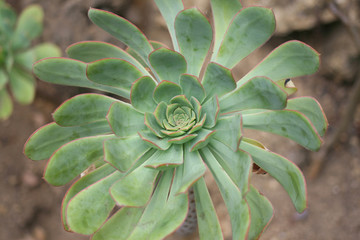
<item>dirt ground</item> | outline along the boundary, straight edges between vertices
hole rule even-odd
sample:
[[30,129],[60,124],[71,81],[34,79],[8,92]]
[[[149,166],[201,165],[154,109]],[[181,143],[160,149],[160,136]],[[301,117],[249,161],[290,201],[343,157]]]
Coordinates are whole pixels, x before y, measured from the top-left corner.
[[[302,214],[296,214],[288,196],[279,184],[268,175],[254,175],[251,181],[273,204],[275,211],[274,218],[261,239],[268,240],[356,240],[360,238],[360,104],[354,118],[347,131],[343,133],[339,142],[334,146],[317,178],[309,179],[307,173],[314,155],[296,144],[280,137],[274,137],[267,134],[249,133],[266,144],[268,148],[287,157],[299,165],[304,172],[308,183],[308,210]],[[68,233],[62,228],[60,214],[61,200],[68,186],[54,188],[41,179],[46,161],[35,162],[27,159],[22,152],[24,143],[31,133],[41,126],[51,121],[51,114],[60,103],[69,97],[88,90],[51,85],[38,81],[37,96],[33,104],[26,106],[16,104],[14,114],[7,120],[0,123],[0,240],[51,240],[90,239],[76,234]],[[311,76],[292,79],[299,90],[295,96],[313,95],[322,104],[330,125],[325,141],[334,131],[342,118],[341,114],[346,104],[360,64],[359,52],[354,49],[354,45],[341,22],[334,17],[325,22],[319,21],[302,29],[288,30],[275,35],[269,43],[244,60],[234,74],[239,77],[252,67],[272,49],[287,40],[298,39],[311,45],[321,53],[323,63],[319,72]],[[149,1],[137,0],[133,1],[129,0],[116,1],[106,0],[6,0],[19,11],[28,4],[39,3],[45,10],[45,20],[44,35],[37,41],[50,41],[59,45],[62,50],[74,42],[86,40],[96,40],[110,42],[121,46],[121,44],[89,21],[86,15],[89,6],[110,10],[133,21],[152,39],[170,42],[157,11]],[[225,239],[231,239],[231,229],[225,206],[217,190],[213,180],[209,177],[208,184],[224,231]],[[175,234],[167,240],[197,239],[196,234],[184,237]],[[200,1],[205,10],[207,6],[205,1]],[[275,13],[281,9],[273,6]]]

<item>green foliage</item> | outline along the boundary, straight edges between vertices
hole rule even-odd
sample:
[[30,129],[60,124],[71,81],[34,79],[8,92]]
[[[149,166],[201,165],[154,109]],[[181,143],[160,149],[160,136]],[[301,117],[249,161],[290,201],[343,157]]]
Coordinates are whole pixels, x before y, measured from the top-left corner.
[[[207,168],[214,177],[228,210],[231,222],[233,239],[258,239],[274,214],[270,202],[249,183],[254,163],[270,174],[284,187],[298,212],[302,212],[307,206],[305,179],[299,168],[287,159],[266,149],[260,142],[245,137],[243,128],[265,131],[286,137],[311,150],[318,150],[327,126],[327,122],[319,103],[311,97],[288,98],[296,89],[287,78],[312,74],[317,70],[319,63],[319,54],[304,43],[291,41],[279,46],[251,71],[236,82],[232,74],[232,68],[267,40],[274,31],[275,23],[272,11],[261,7],[242,8],[238,0],[212,0],[214,27],[197,8],[185,9],[181,0],[155,0],[166,21],[172,39],[174,50],[169,49],[158,43],[150,42],[140,30],[128,21],[112,13],[96,9],[90,9],[89,16],[94,23],[130,47],[126,51],[106,43],[89,41],[73,44],[66,50],[70,58],[52,58],[39,61],[34,66],[34,73],[42,80],[58,84],[92,88],[116,95],[112,97],[99,94],[83,94],[70,99],[60,106],[53,115],[55,122],[41,128],[30,137],[25,147],[25,155],[34,160],[50,159],[45,172],[45,180],[54,185],[62,185],[75,180],[64,199],[62,207],[63,222],[66,230],[89,235],[95,240],[142,239],[162,239],[177,229],[187,216],[189,187],[194,189],[200,239],[223,239],[222,231],[203,176]],[[116,204],[122,207],[115,214],[109,215]],[[116,96],[129,99],[131,103],[119,101]],[[83,171],[88,172],[81,179],[76,178]],[[0,84],[4,82],[0,72]]]
[[41,7],[37,5],[31,5],[24,9],[18,18],[13,9],[1,0],[0,1],[0,120],[7,119],[11,114],[13,110],[13,105],[10,94],[11,92],[14,99],[21,104],[29,104],[33,101],[35,94],[35,81],[31,72],[33,63],[41,58],[52,57],[58,57],[61,53],[58,47],[49,43],[43,43],[35,46],[29,49],[32,40],[36,38],[41,34],[43,26],[43,11]]

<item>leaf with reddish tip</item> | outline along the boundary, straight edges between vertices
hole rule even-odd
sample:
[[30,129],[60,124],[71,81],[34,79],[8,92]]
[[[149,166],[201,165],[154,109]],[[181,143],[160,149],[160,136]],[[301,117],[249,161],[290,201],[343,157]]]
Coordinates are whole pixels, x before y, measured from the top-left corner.
[[[136,134],[136,135],[123,138],[115,138],[104,141],[104,155],[105,161],[109,163],[113,166],[118,170],[122,172],[129,170],[138,159],[142,156],[149,150],[149,146]],[[136,150],[135,152],[134,147]]]
[[174,144],[182,144],[187,142],[191,140],[197,136],[197,134],[189,134],[185,135],[169,139],[168,142]]
[[103,144],[104,140],[109,139],[115,135],[106,135],[104,136],[97,136],[82,138],[71,142],[63,146],[54,153],[50,159],[47,165],[44,177],[46,181],[55,186],[59,186],[64,185],[78,176],[85,170],[94,162],[99,159],[103,157]]
[[62,126],[72,126],[81,125],[106,119],[106,116],[112,103],[119,100],[113,98],[98,94],[82,94],[74,97],[66,101],[55,110],[53,117],[56,123]]
[[216,96],[210,99],[204,104],[202,106],[202,115],[205,116],[206,114],[206,119],[204,125],[205,128],[212,128],[216,125],[218,114],[220,109],[218,99]]
[[51,123],[44,126],[40,128],[31,135],[27,141],[25,145],[24,152],[26,156],[33,160],[42,160],[48,158],[52,155],[54,151],[66,143],[76,139],[86,137],[112,133],[108,123],[106,120],[79,126],[71,127],[61,127],[55,123]]
[[244,84],[237,87],[237,89],[222,97],[219,102],[221,111],[223,113],[238,111],[249,109],[270,109],[275,110],[280,109],[284,109],[286,105],[287,98],[287,94],[276,84],[269,79],[265,77],[255,77]]
[[150,146],[160,150],[167,150],[171,145],[172,144],[168,142],[169,138],[160,138],[156,137],[153,133],[145,132],[146,131],[142,131],[138,133],[142,139],[144,141]]
[[306,189],[306,185],[304,177],[301,171],[297,166],[287,159],[277,154],[261,148],[246,142],[242,141],[240,144],[240,148],[247,152],[251,155],[254,162],[261,168],[267,172],[273,177],[282,185],[289,195],[297,211],[301,212],[305,210],[307,203]]
[[201,130],[206,120],[206,115],[205,113],[201,120],[194,125],[189,132],[191,134],[200,130],[200,128]]
[[213,175],[220,190],[220,192],[228,210],[230,217],[232,229],[232,235],[233,239],[245,239],[248,233],[249,228],[250,224],[250,213],[249,208],[246,202],[242,193],[218,162],[217,160],[208,148],[203,148],[200,152],[203,159]]
[[165,151],[161,151],[161,150],[157,151],[154,155],[152,155],[146,163],[145,166],[148,167],[155,168],[164,167],[166,168],[171,167],[175,167],[183,163],[183,146],[178,144],[174,144]]
[[198,136],[192,140],[191,139],[190,146],[190,151],[195,151],[204,147],[208,144],[211,138],[211,137],[215,132],[215,130],[211,131],[212,130],[202,129],[198,132],[197,131]]
[[155,88],[153,97],[156,102],[159,103],[162,101],[168,103],[174,96],[183,94],[182,93],[182,90],[180,86],[172,82],[166,81],[162,81]]
[[189,100],[187,99],[185,95],[179,95],[177,96],[176,96],[170,100],[171,105],[172,104],[176,104],[176,103],[180,105],[181,106],[185,106],[191,108],[193,107]]
[[272,35],[275,29],[275,18],[271,9],[260,7],[249,7],[241,10],[234,18],[227,30],[218,52],[214,54],[212,60],[228,68],[232,68],[240,61],[266,42]]
[[247,128],[264,131],[272,133],[289,138],[303,146],[308,149],[315,151],[319,149],[321,145],[322,141],[315,128],[303,114],[299,112],[291,110],[282,110],[278,111],[267,111],[255,114],[243,115],[243,126]]
[[166,117],[167,105],[165,102],[160,102],[157,106],[154,112],[154,117],[155,115],[156,120],[160,126],[163,126],[163,121],[166,121]]
[[175,23],[175,29],[177,41],[180,49],[180,53],[184,56],[188,64],[187,73],[197,76],[199,76],[199,74],[210,47],[212,40],[212,30],[211,26],[209,22],[203,14],[198,10],[194,8],[186,9],[182,11],[176,16]]
[[7,119],[11,114],[13,110],[13,106],[11,98],[6,89],[4,88],[5,89],[0,89],[0,119]]
[[157,136],[159,137],[163,137],[164,136],[162,128],[159,124],[156,118],[153,113],[146,112],[145,115],[145,124],[148,128],[150,130]]
[[224,239],[219,221],[209,193],[203,177],[202,177],[193,186],[195,198],[197,218],[198,225],[199,231],[200,239]]
[[29,104],[34,100],[35,92],[35,81],[31,74],[27,72],[21,70],[16,67],[13,67],[10,72],[9,75],[10,88],[16,101],[20,103],[21,104]]
[[295,77],[307,75],[315,73],[318,69],[319,65],[319,54],[314,49],[307,45],[301,42],[297,41],[288,41],[275,49],[261,62],[247,74],[237,82],[237,86],[241,85],[250,79],[256,76],[264,76],[269,78],[274,81]]
[[210,62],[212,63],[209,63],[205,72],[204,79],[202,82],[206,92],[206,97],[205,101],[209,100],[212,96],[216,96],[220,97],[226,93],[230,92],[236,88],[236,83],[234,79],[230,70],[216,63]]
[[258,239],[262,233],[268,225],[272,218],[274,213],[273,208],[269,200],[264,196],[256,189],[252,186],[250,186],[250,189],[246,196],[246,199],[249,206],[250,207],[251,221],[248,239]]
[[100,228],[106,220],[110,214],[115,205],[115,201],[111,197],[109,189],[114,183],[124,175],[116,170],[114,173],[103,179],[91,185],[73,197],[69,202],[66,209],[67,222],[70,229],[70,231],[74,231],[74,232],[87,235],[92,234]]
[[203,101],[205,98],[205,92],[204,88],[196,76],[191,75],[187,74],[182,74],[180,77],[180,85],[182,89],[183,93],[187,98],[187,99],[191,99],[191,97],[195,97],[199,102],[203,102]]
[[149,60],[151,65],[156,72],[160,78],[160,80],[167,80],[178,84],[179,82],[180,75],[186,72],[187,68],[187,64],[184,57],[180,54],[172,50],[165,48],[161,48],[152,52],[149,56]]
[[133,49],[147,62],[147,58],[150,53],[153,49],[151,45],[143,33],[134,25],[127,20],[119,16],[109,12],[102,10],[91,8],[88,13],[90,20],[98,26],[112,35]]
[[134,109],[131,105],[124,102],[114,102],[111,106],[109,112],[107,116],[108,121],[113,131],[117,136],[121,137],[125,137],[130,136],[135,134],[139,131],[147,129],[146,125],[144,123],[144,115]]
[[193,109],[196,115],[196,117],[198,120],[202,118],[200,117],[204,117],[202,116],[201,115],[202,107],[200,103],[195,97],[191,97],[190,101],[193,107]]
[[156,86],[156,84],[149,76],[145,76],[145,77],[140,78],[137,80],[132,84],[130,98],[132,106],[138,110],[142,112],[152,112],[154,111],[156,107],[156,103],[154,102],[153,95],[154,90]]
[[216,124],[216,131],[213,137],[213,139],[215,139],[221,142],[229,147],[232,151],[236,152],[238,149],[240,141],[242,137],[242,118],[240,114],[234,114],[230,116],[226,116],[219,119]]

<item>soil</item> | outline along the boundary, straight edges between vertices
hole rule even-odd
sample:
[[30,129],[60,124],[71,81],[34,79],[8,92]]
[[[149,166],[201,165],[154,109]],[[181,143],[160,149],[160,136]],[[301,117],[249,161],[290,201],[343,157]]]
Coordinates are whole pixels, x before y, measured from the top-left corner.
[[[24,143],[31,133],[41,126],[51,121],[51,114],[62,101],[74,95],[88,90],[52,85],[38,81],[37,96],[33,104],[26,106],[15,104],[15,111],[9,119],[0,123],[0,240],[52,240],[89,239],[88,237],[66,232],[61,226],[60,207],[62,198],[68,186],[54,187],[47,184],[42,178],[45,161],[35,162],[27,159],[22,153]],[[349,127],[328,156],[322,170],[316,179],[308,179],[308,210],[301,214],[297,214],[287,195],[280,185],[268,175],[253,175],[252,182],[273,204],[275,212],[272,222],[261,238],[265,240],[298,240],[302,239],[317,240],[337,240],[341,239],[354,240],[360,239],[360,110],[358,106],[356,115]],[[169,39],[156,9],[148,1],[72,0],[8,0],[18,12],[30,3],[39,3],[45,10],[45,19],[44,34],[38,41],[52,41],[64,49],[72,43],[85,40],[94,40],[110,42],[122,46],[119,42],[91,23],[86,16],[87,10],[90,6],[107,9],[127,18],[137,24],[151,39],[164,41],[169,44]],[[328,58],[318,73],[312,76],[292,79],[299,90],[295,96],[307,95],[316,97],[323,107],[330,124],[327,136],[331,135],[341,120],[341,114],[347,101],[348,95],[356,76],[348,72],[356,72],[359,65],[359,53],[351,51],[352,64],[343,68],[344,74],[332,71]],[[320,23],[309,29],[298,31],[291,31],[285,35],[274,37],[269,43],[249,57],[234,72],[235,76],[240,77],[276,46],[290,39],[297,39],[308,43],[320,52],[323,57],[334,58],[338,56],[335,52],[347,47],[349,37],[336,41],[332,46],[331,39],[339,33],[345,34],[343,25],[335,20],[331,23]],[[294,143],[280,137],[275,138],[271,135],[247,132],[266,144],[268,148],[289,158],[303,169],[306,177],[308,168],[314,155]],[[214,180],[208,177],[208,185],[223,228],[225,239],[231,239],[231,229],[225,206],[217,190]],[[197,235],[183,236],[173,234],[167,240],[197,239]]]

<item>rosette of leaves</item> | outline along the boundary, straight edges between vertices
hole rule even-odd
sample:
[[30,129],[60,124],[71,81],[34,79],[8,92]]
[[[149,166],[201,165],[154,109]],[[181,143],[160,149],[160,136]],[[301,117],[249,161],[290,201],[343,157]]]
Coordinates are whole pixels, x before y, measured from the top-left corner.
[[11,114],[13,110],[13,105],[10,92],[15,100],[21,104],[29,104],[33,101],[35,93],[35,81],[31,72],[33,63],[41,58],[50,57],[57,57],[61,55],[60,49],[55,45],[48,43],[43,43],[30,48],[31,41],[41,34],[43,26],[43,11],[41,7],[37,5],[31,5],[24,9],[18,17],[12,8],[3,1],[0,0],[0,119],[7,119]]
[[[243,8],[238,0],[212,0],[213,27],[205,16],[196,8],[185,9],[181,0],[155,0],[168,26],[173,45],[173,50],[157,42],[149,41],[139,29],[123,18],[103,10],[89,9],[89,17],[93,22],[128,46],[126,51],[108,43],[93,41],[78,42],[67,49],[68,58],[50,58],[38,61],[34,66],[34,73],[42,80],[54,83],[95,89],[110,93],[110,96],[98,94],[85,94],[76,96],[63,103],[53,114],[54,122],[42,127],[31,136],[25,146],[25,154],[35,161],[49,158],[44,177],[51,185],[60,186],[77,179],[69,189],[63,201],[62,208],[63,223],[66,230],[91,235],[93,240],[106,239],[161,239],[175,231],[183,223],[188,211],[188,192],[191,187],[194,192],[200,239],[224,239],[204,178],[205,172],[208,168],[216,181],[229,213],[232,229],[232,239],[257,239],[272,218],[273,210],[268,200],[248,183],[253,165],[266,171],[284,187],[298,212],[302,212],[306,207],[306,193],[304,177],[298,167],[283,157],[270,151],[257,141],[243,136],[243,128],[265,131],[286,137],[311,150],[318,150],[322,142],[321,138],[327,127],[326,119],[318,102],[310,97],[288,98],[297,89],[287,79],[314,73],[319,66],[319,54],[307,45],[297,41],[286,42],[274,50],[260,63],[236,82],[231,71],[235,65],[268,40],[275,28],[275,20],[272,10],[261,7]],[[116,204],[122,208],[112,213]],[[76,178],[86,170],[85,177]]]

